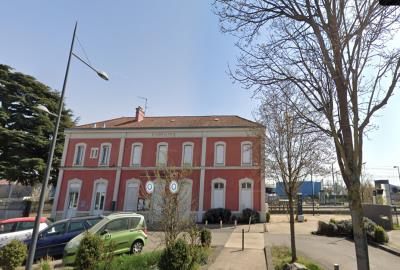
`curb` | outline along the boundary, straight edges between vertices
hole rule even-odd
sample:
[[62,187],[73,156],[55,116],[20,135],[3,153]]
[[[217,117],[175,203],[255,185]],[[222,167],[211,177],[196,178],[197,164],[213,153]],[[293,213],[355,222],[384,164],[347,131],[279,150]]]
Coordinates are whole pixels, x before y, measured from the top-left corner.
[[267,270],[274,270],[273,264],[272,261],[272,255],[270,249],[266,248],[268,247],[266,245],[263,250],[264,250],[265,259]]
[[380,244],[375,242],[369,241],[368,242],[370,245],[385,251],[390,253],[396,256],[400,257],[400,251],[396,249],[389,246]]

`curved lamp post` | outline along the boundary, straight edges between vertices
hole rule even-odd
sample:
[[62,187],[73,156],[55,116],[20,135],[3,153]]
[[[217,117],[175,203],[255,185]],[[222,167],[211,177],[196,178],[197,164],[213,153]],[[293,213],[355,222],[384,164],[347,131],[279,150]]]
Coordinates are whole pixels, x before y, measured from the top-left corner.
[[56,116],[56,123],[54,128],[53,135],[51,143],[49,150],[49,154],[44,179],[42,185],[36,217],[32,235],[31,242],[29,249],[29,253],[25,268],[27,270],[31,270],[32,268],[38,237],[40,221],[44,207],[45,195],[52,166],[52,162],[54,154],[60,121],[62,113],[64,96],[68,77],[70,64],[73,55],[90,68],[96,72],[99,77],[105,80],[108,80],[108,77],[106,73],[102,71],[99,71],[83,60],[80,57],[73,53],[74,44],[77,27],[77,21],[75,24],[70,50],[66,69],[61,95],[58,107],[58,113],[56,114],[50,112],[46,107],[42,105],[38,105],[36,108],[50,114]]

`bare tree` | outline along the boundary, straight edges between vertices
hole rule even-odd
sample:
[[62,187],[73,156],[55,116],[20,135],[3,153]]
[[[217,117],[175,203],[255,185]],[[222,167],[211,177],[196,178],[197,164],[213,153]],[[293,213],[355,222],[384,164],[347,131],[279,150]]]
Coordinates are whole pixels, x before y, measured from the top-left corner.
[[[191,170],[185,168],[181,169],[177,169],[174,167],[164,167],[147,173],[147,178],[150,180],[155,179],[155,186],[153,194],[149,195],[148,194],[146,199],[151,200],[150,210],[150,217],[152,222],[157,224],[164,233],[165,244],[168,246],[177,239],[180,233],[190,230],[193,226],[194,220],[190,213],[194,202],[191,198],[192,192],[191,184],[187,179],[191,174]],[[176,192],[172,192],[170,186],[173,182],[177,183],[177,188]]]
[[[363,222],[363,214],[360,193],[360,177],[363,158],[362,154],[364,133],[371,129],[371,118],[386,105],[397,85],[400,75],[399,49],[393,49],[393,36],[399,26],[399,16],[400,10],[395,7],[381,7],[378,0],[220,0],[216,0],[216,12],[220,18],[223,31],[232,33],[238,37],[237,46],[242,50],[238,62],[238,67],[231,75],[246,87],[267,95],[283,88],[276,86],[291,84],[295,86],[291,89],[303,95],[309,111],[302,115],[303,118],[333,138],[336,150],[336,154],[341,173],[348,190],[349,203],[351,212],[358,269],[369,269],[368,247]],[[324,117],[325,121],[322,125],[315,120],[316,115]]]
[[328,137],[306,123],[303,120],[293,108],[293,104],[284,96],[275,94],[267,97],[263,102],[260,108],[259,117],[259,121],[266,126],[266,139],[265,143],[266,163],[266,169],[267,175],[283,182],[284,191],[287,195],[289,202],[291,249],[292,263],[297,260],[295,240],[295,229],[294,202],[299,189],[305,178],[313,171],[317,172],[329,158],[331,150]]
[[360,189],[361,201],[364,203],[373,203],[373,192],[375,188],[372,182],[372,175],[363,172],[360,178]]

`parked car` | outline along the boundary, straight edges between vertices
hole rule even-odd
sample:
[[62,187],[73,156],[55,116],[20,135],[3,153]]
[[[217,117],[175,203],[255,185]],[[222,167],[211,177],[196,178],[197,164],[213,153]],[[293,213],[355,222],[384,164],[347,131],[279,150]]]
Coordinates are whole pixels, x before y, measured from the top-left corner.
[[[131,253],[140,253],[143,247],[147,242],[147,229],[144,216],[136,213],[114,213],[107,216],[87,231],[90,233],[99,235],[104,239],[106,247],[112,241],[115,246],[114,254]],[[66,246],[64,250],[63,265],[71,265],[75,263],[76,255],[81,239],[82,240],[84,233],[82,233],[71,240]]]
[[[56,222],[51,225],[39,233],[38,239],[35,252],[35,259],[39,259],[47,256],[54,257],[59,257],[63,255],[64,248],[67,243],[73,238],[94,225],[100,221],[104,216],[90,216],[88,217],[80,217],[67,219]],[[30,247],[31,242],[31,238],[24,241]]]
[[[26,239],[31,237],[35,221],[35,217],[22,217],[20,218],[14,218],[0,221],[0,248],[7,244],[14,239],[22,241]],[[45,229],[51,223],[44,216],[40,220],[39,230]]]

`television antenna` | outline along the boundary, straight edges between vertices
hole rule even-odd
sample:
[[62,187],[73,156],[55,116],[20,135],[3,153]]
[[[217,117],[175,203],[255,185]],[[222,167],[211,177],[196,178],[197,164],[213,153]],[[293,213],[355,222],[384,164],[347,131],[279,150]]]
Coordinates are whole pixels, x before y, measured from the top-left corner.
[[147,97],[137,96],[138,98],[144,100],[145,102],[144,112],[146,113],[147,112],[147,108],[148,98]]

